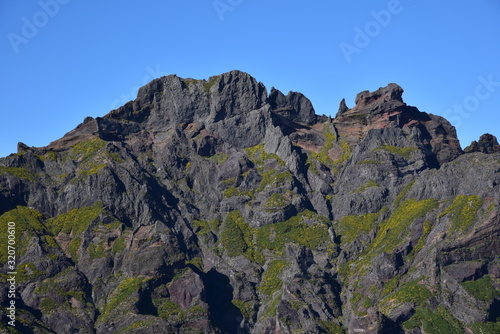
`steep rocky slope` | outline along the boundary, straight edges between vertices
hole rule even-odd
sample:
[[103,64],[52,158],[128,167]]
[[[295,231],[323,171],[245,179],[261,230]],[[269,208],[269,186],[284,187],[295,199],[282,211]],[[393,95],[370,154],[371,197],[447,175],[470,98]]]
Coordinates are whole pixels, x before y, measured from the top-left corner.
[[[136,99],[100,118],[89,118],[62,138],[41,149],[19,144],[19,153],[0,159],[0,215],[2,245],[7,242],[7,222],[16,222],[18,304],[16,329],[21,333],[463,333],[498,333],[500,312],[500,230],[499,213],[500,155],[495,137],[485,137],[463,153],[454,129],[447,120],[404,104],[401,88],[395,84],[358,95],[352,109],[342,100],[336,118],[316,115],[310,101],[301,93],[270,91],[246,73],[234,71],[204,80],[184,79],[173,75],[156,79],[140,89]],[[7,303],[7,253],[2,246],[0,259],[3,265],[0,298],[3,306]],[[0,330],[8,330],[3,320]]]

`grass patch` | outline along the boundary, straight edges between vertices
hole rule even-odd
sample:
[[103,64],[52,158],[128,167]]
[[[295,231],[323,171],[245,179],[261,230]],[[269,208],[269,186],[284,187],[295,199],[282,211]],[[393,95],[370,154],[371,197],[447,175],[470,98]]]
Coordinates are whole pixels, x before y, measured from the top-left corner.
[[419,201],[414,200],[416,199],[411,199],[404,202],[394,211],[386,222],[382,223],[379,231],[373,242],[373,247],[378,253],[385,252],[391,253],[403,240],[403,236],[406,236],[409,232],[408,228],[416,219],[421,217],[438,207],[438,201],[434,199],[430,199]]
[[220,76],[216,76],[209,81],[203,84],[204,88],[204,90],[208,93],[212,87],[213,86],[217,83]]
[[462,326],[445,308],[440,306],[435,310],[431,310],[428,308],[417,308],[415,314],[410,319],[403,323],[404,332],[411,332],[414,328],[421,327],[426,333],[439,334],[449,334],[464,333],[464,330]]
[[340,325],[333,321],[326,321],[320,320],[321,325],[326,332],[326,333],[331,334],[345,334],[345,331]]
[[0,172],[8,174],[20,179],[31,181],[35,181],[37,177],[37,175],[33,172],[25,168],[16,167],[12,167],[0,166]]
[[[257,234],[257,245],[259,250],[268,249],[282,254],[286,244],[291,242],[302,245],[314,250],[325,249],[332,245],[328,231],[328,220],[310,211],[307,210],[291,218],[287,221],[264,226],[258,229]],[[312,224],[308,224],[303,220],[313,220],[317,220]]]
[[93,206],[74,209],[66,213],[60,215],[47,221],[47,225],[50,229],[53,235],[61,233],[71,234],[75,236],[79,235],[88,229],[91,222],[95,220],[104,211],[102,202],[96,202]]
[[378,183],[377,183],[373,180],[369,180],[366,184],[362,186],[357,190],[353,191],[353,193],[359,193],[363,192],[368,189],[374,187],[379,187]]
[[125,238],[124,240],[123,236],[121,236],[115,240],[112,245],[112,253],[114,254],[122,252],[126,247]]
[[76,261],[77,263],[77,253],[81,245],[81,239],[78,237],[74,238],[74,240],[73,238],[68,247],[68,252],[75,263]]
[[458,195],[454,200],[450,206],[439,215],[439,218],[443,216],[448,215],[452,223],[450,230],[453,232],[462,231],[466,230],[475,220],[478,211],[481,207],[483,203],[483,199],[476,195]]
[[16,257],[21,257],[25,252],[30,239],[35,236],[39,236],[47,234],[47,230],[44,224],[42,223],[43,217],[41,213],[28,207],[19,206],[14,209],[5,213],[0,216],[0,225],[2,229],[0,236],[0,244],[3,245],[0,249],[0,263],[6,263],[8,256],[7,250],[8,240],[8,231],[9,223],[11,222],[15,223],[15,237]]
[[389,295],[384,299],[384,303],[404,303],[409,302],[413,303],[417,305],[424,305],[427,300],[433,295],[424,285],[418,284],[418,280],[417,280],[403,284],[396,292]]
[[264,273],[259,287],[259,291],[265,295],[269,296],[273,294],[273,293],[281,288],[283,283],[279,277],[286,266],[288,262],[281,260],[277,260],[270,262],[267,269]]
[[229,157],[226,155],[222,153],[217,153],[212,156],[208,159],[215,163],[220,165],[224,163],[228,160]]
[[224,197],[228,197],[226,198],[240,196],[241,194],[239,190],[235,187],[232,186],[230,187],[224,191]]
[[418,148],[413,146],[409,146],[405,147],[402,148],[391,145],[383,145],[379,147],[374,150],[384,150],[400,156],[406,159],[410,158],[412,152],[419,150],[418,149]]
[[489,275],[486,275],[481,278],[477,280],[473,281],[467,281],[460,284],[473,296],[477,299],[486,302],[492,302],[495,298],[499,296],[499,291],[494,287],[492,279]]
[[289,204],[289,202],[282,194],[278,193],[273,193],[275,194],[271,195],[264,205],[265,208],[269,210],[280,209],[284,208],[285,207]]
[[413,198],[402,203],[391,215],[387,220],[379,224],[379,229],[373,241],[363,252],[359,258],[348,263],[343,266],[343,272],[347,275],[357,272],[363,275],[371,264],[373,258],[382,253],[392,253],[398,247],[408,240],[411,233],[409,227],[415,220],[425,215],[438,207],[439,203],[437,200],[433,199],[418,201]]
[[106,146],[106,141],[99,138],[92,138],[92,139],[78,143],[72,146],[71,147],[71,156],[70,156],[73,160],[86,161],[94,156],[102,149]]
[[341,244],[345,244],[353,242],[359,235],[363,233],[367,233],[372,230],[374,224],[380,216],[380,211],[379,213],[375,213],[360,215],[355,215],[347,216],[338,221],[337,224],[341,238]]
[[409,191],[413,186],[415,184],[415,180],[412,180],[407,184],[397,196],[394,202],[394,206],[398,206],[405,197]]
[[269,153],[264,150],[264,144],[260,144],[255,146],[247,148],[244,149],[245,153],[254,164],[260,167],[264,165],[267,160],[271,160],[272,159],[276,161],[280,166],[285,166],[285,163],[277,154],[273,153]]
[[168,299],[164,298],[156,298],[158,299],[153,299],[153,303],[157,309],[159,318],[168,319],[172,317],[182,317],[183,313],[179,304],[175,303]]
[[232,211],[227,216],[222,226],[222,231],[220,235],[220,241],[228,256],[234,257],[235,256],[243,255],[251,261],[259,263],[263,263],[265,260],[262,254],[256,250],[256,247],[254,237],[256,230],[250,227],[244,220],[239,211]]
[[132,277],[124,280],[119,284],[113,292],[111,298],[105,306],[101,316],[104,321],[110,317],[112,312],[118,308],[122,303],[130,301],[130,296],[141,288],[144,281],[144,277]]
[[293,176],[290,171],[286,170],[282,172],[278,172],[274,170],[262,173],[262,178],[261,182],[255,192],[261,192],[267,187],[276,188],[284,186],[288,183],[291,183],[293,180]]
[[254,314],[254,306],[253,302],[247,302],[237,299],[233,299],[232,302],[233,305],[238,308],[245,319],[252,319]]
[[496,334],[500,333],[500,322],[489,322],[485,323],[475,323],[471,326],[473,330],[474,334]]
[[409,255],[411,259],[412,258],[422,250],[425,244],[425,242],[432,229],[432,225],[430,221],[426,220],[423,225],[423,227],[422,234],[417,243],[410,253]]

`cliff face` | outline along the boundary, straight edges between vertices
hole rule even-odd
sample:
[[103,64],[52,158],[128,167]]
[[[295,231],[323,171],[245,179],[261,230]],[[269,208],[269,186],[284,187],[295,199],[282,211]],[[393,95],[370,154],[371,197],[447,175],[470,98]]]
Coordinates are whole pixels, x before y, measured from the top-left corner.
[[[170,76],[157,79],[140,89],[136,99],[102,117],[85,119],[78,127],[45,148],[32,148],[20,143],[18,153],[0,160],[0,223],[16,222],[17,236],[18,331],[42,333],[368,333],[495,333],[499,332],[500,234],[499,212],[500,156],[495,138],[485,139],[465,153],[461,150],[454,127],[444,119],[404,104],[401,87],[391,84],[376,91],[359,93],[351,110],[343,100],[335,119],[316,115],[310,101],[301,93],[270,91],[246,73],[233,71],[203,81]],[[2,306],[7,302],[5,279],[0,283]],[[0,262],[7,273],[7,250],[1,249]],[[2,245],[8,239],[2,231]]]

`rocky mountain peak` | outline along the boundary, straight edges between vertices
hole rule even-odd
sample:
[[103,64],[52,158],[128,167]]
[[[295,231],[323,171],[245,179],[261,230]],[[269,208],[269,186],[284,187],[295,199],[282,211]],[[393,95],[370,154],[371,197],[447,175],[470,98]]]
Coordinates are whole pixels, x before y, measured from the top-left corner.
[[[18,153],[0,159],[0,225],[5,228],[16,222],[16,282],[19,332],[28,333],[287,333],[431,333],[437,328],[444,333],[499,333],[500,271],[500,154],[495,136],[483,135],[475,146],[476,154],[462,154],[455,130],[447,120],[404,104],[401,87],[392,84],[372,92],[361,92],[350,110],[343,99],[336,118],[316,115],[311,101],[299,92],[267,91],[263,84],[244,72],[233,71],[203,80],[168,76],[156,79],[140,89],[136,99],[102,117],[89,117],[62,138],[41,149],[19,143]],[[0,265],[5,273],[11,271],[6,247],[0,249]],[[0,233],[0,244],[7,244],[7,233]],[[9,303],[6,293],[0,295],[1,304]],[[0,307],[0,317],[6,318],[8,310]],[[7,282],[0,282],[0,289],[8,291]],[[0,333],[9,330],[0,322]]]
[[389,83],[386,87],[382,87],[377,90],[373,92],[365,91],[359,93],[356,97],[355,102],[357,107],[361,108],[372,103],[382,102],[380,101],[387,102],[392,100],[403,103],[402,95],[404,90],[398,85],[394,83]]
[[473,141],[468,147],[463,150],[468,153],[480,152],[484,153],[489,154],[497,152],[500,152],[500,146],[496,137],[488,133],[481,135],[478,141]]
[[414,146],[422,147],[429,158],[430,165],[436,166],[454,159],[462,152],[454,127],[445,118],[419,111],[416,107],[408,106],[402,99],[403,90],[399,85],[392,83],[373,92],[365,91],[358,94],[355,101],[356,105],[350,109],[342,101],[339,111],[334,120],[334,124],[340,133],[352,146],[356,146],[362,142],[370,133],[375,134],[373,131],[384,132],[384,129],[397,129],[398,135],[390,140],[400,143],[396,145],[409,145],[412,141]]

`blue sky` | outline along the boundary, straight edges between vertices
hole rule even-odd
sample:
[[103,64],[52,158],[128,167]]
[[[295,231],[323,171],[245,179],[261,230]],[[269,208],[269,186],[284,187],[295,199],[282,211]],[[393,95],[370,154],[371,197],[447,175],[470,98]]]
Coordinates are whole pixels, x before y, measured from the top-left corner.
[[21,141],[30,146],[45,146],[74,128],[87,116],[100,116],[134,98],[138,88],[155,77],[171,74],[201,79],[236,69],[246,71],[269,88],[273,86],[285,92],[300,91],[310,98],[318,114],[335,115],[343,97],[351,108],[357,93],[364,90],[374,90],[394,81],[405,89],[404,100],[424,111],[445,116],[456,126],[463,148],[486,131],[499,137],[500,105],[500,0],[456,1],[446,0],[433,2],[419,0],[325,1],[203,0],[185,0],[181,1],[149,0],[137,2],[57,0],[21,1],[0,1],[0,87],[1,107],[0,157],[16,152],[17,142]]

